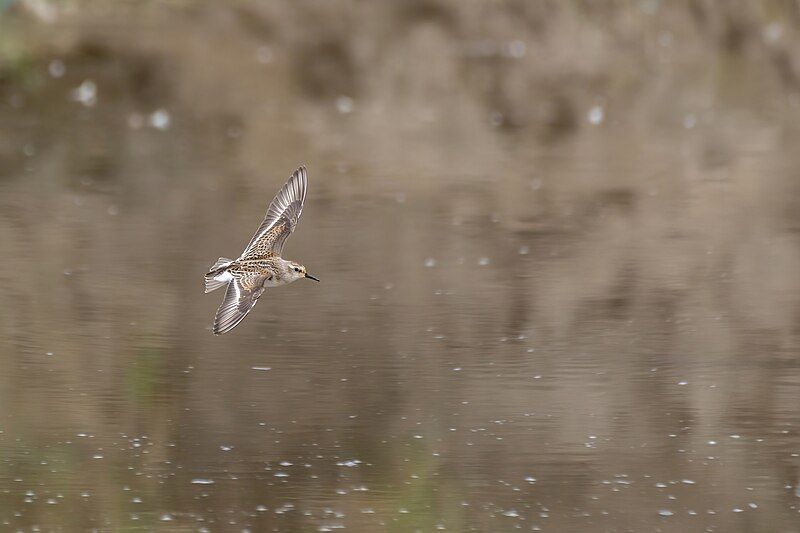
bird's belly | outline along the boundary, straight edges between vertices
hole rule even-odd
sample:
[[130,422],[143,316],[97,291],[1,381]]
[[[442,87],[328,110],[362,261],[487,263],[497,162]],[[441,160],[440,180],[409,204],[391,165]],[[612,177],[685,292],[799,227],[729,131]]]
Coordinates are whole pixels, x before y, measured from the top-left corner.
[[275,287],[283,285],[287,283],[286,281],[280,280],[276,276],[272,276],[264,281],[263,286],[269,288]]

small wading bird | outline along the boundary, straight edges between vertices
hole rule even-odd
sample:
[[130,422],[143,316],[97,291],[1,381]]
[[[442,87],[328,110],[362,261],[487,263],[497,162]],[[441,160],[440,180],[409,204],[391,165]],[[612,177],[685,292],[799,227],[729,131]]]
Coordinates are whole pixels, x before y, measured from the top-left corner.
[[220,335],[228,332],[241,322],[267,288],[288,284],[301,278],[307,278],[320,282],[317,278],[307,273],[304,266],[293,261],[287,261],[281,257],[283,245],[296,226],[302,211],[307,189],[307,170],[303,165],[296,170],[270,203],[264,220],[239,258],[235,260],[220,257],[205,276],[205,293],[210,292],[227,284],[227,290],[214,319],[213,334]]

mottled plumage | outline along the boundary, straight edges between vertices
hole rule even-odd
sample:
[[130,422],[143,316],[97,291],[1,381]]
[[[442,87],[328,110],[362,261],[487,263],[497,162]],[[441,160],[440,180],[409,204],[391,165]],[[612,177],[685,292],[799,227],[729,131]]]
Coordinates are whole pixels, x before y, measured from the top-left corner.
[[280,257],[284,243],[296,226],[302,211],[307,189],[307,172],[305,167],[300,167],[293,174],[271,202],[264,220],[238,259],[219,258],[205,276],[205,293],[210,292],[227,284],[228,288],[214,319],[213,332],[218,335],[228,332],[241,322],[267,288],[287,284],[304,277],[320,281],[307,273],[305,267],[295,262],[285,260]]

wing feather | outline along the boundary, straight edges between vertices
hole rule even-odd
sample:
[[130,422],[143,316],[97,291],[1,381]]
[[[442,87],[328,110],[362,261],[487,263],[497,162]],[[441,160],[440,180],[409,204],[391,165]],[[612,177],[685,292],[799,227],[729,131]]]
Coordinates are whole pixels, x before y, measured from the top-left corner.
[[216,313],[212,332],[216,335],[221,335],[228,332],[238,325],[255,305],[258,299],[264,291],[263,284],[265,277],[261,276],[249,276],[245,277],[234,277],[229,283],[223,300]]
[[287,238],[294,230],[302,211],[307,191],[307,171],[305,166],[301,166],[294,172],[269,205],[265,218],[242,254],[240,259],[246,259],[274,254],[280,255],[284,244]]

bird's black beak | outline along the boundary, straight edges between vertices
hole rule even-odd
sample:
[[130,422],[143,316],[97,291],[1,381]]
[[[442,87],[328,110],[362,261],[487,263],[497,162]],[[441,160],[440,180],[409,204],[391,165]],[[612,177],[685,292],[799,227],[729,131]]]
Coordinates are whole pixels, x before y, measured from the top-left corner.
[[305,277],[311,279],[315,281],[319,282],[321,281],[317,278],[307,273],[306,272]]

